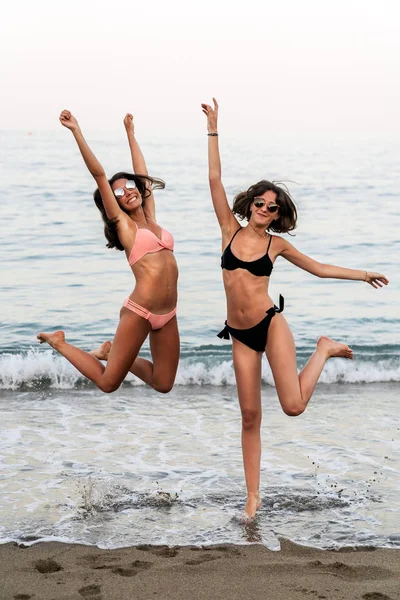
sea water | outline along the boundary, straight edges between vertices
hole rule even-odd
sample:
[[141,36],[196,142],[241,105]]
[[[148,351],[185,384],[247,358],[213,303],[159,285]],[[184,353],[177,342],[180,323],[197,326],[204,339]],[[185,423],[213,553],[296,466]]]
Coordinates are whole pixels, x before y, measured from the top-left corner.
[[[389,139],[328,137],[259,137],[251,140],[221,137],[223,177],[229,199],[261,178],[285,180],[296,202],[300,214],[295,236],[284,236],[301,251],[321,262],[385,273],[391,285],[377,291],[363,282],[318,279],[278,257],[271,277],[270,292],[276,303],[280,293],[285,297],[285,316],[295,336],[299,369],[304,365],[321,334],[346,342],[355,350],[355,361],[329,360],[306,413],[291,419],[281,412],[267,363],[263,360],[263,449],[261,481],[262,508],[257,519],[249,525],[241,522],[245,494],[240,445],[240,419],[229,342],[216,338],[226,319],[220,264],[220,233],[212,208],[207,180],[206,139],[141,140],[150,174],[166,180],[166,190],[156,192],[157,221],[174,234],[176,256],[180,270],[178,316],[182,350],[175,388],[169,395],[159,395],[132,376],[112,395],[103,394],[87,381],[63,358],[35,341],[36,333],[63,328],[70,342],[88,350],[113,337],[118,321],[120,306],[133,287],[133,278],[123,253],[106,249],[101,220],[92,198],[93,183],[68,132],[1,133],[1,279],[0,413],[2,422],[0,445],[0,540],[29,543],[42,539],[59,539],[111,547],[144,543],[176,544],[257,541],[278,549],[280,536],[318,547],[353,545],[399,546],[399,393],[400,369],[398,256],[399,246],[398,142]],[[129,152],[123,135],[91,133],[88,140],[109,174],[130,168]],[[150,356],[146,344],[141,355]]]

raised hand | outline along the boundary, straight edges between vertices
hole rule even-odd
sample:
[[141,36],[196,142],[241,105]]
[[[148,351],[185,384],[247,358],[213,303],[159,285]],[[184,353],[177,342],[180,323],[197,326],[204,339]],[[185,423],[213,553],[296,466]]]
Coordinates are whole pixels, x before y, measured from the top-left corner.
[[378,287],[383,287],[383,285],[388,285],[389,281],[384,275],[374,272],[366,272],[366,276],[365,281],[366,282],[376,289],[380,288]]
[[59,119],[62,125],[71,130],[72,131],[79,129],[79,125],[77,119],[72,115],[70,111],[66,110],[63,110],[60,115]]
[[129,113],[127,113],[123,121],[127,133],[131,132],[134,133],[134,128],[133,115]]
[[215,98],[213,98],[214,107],[211,107],[210,105],[202,103],[201,105],[203,113],[207,116],[207,128],[209,133],[217,133],[218,113],[218,108],[219,110],[218,104]]

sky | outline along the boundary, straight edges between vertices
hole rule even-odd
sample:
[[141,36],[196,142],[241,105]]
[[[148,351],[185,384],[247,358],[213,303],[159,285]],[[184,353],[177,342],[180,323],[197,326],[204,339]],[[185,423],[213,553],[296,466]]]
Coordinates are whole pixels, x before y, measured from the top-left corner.
[[191,0],[107,0],[71,0],[65,3],[21,0],[3,7],[0,28],[0,129],[51,130],[60,127],[57,116],[65,107],[76,115],[83,129],[111,131],[127,112],[132,112],[138,124],[153,134],[196,135],[204,131],[205,124],[200,105],[215,96],[220,104],[220,127],[230,134],[263,131],[326,133],[342,132],[399,134],[400,130],[399,108],[400,104],[400,2],[396,0],[276,0],[222,0],[195,2]]

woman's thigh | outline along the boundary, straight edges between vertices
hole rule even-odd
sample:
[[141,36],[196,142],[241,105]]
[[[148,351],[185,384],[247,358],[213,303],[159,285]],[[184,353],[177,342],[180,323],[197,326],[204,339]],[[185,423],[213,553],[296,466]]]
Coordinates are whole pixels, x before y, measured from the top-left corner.
[[248,412],[261,414],[261,368],[262,354],[255,351],[232,337],[232,348],[233,362],[240,406],[242,413]]
[[167,389],[164,391],[169,391],[174,383],[179,361],[180,351],[180,341],[176,315],[165,325],[161,329],[150,332],[150,347],[153,363],[153,383]]
[[129,371],[141,348],[150,330],[150,326],[147,320],[127,309],[123,308],[110,352],[108,356],[107,364],[103,376],[106,381],[117,385],[121,383]]
[[296,350],[293,336],[285,318],[281,313],[277,313],[272,319],[269,328],[266,349],[266,355],[271,368],[278,396],[283,409],[286,413],[293,406],[301,402],[301,393],[296,360]]

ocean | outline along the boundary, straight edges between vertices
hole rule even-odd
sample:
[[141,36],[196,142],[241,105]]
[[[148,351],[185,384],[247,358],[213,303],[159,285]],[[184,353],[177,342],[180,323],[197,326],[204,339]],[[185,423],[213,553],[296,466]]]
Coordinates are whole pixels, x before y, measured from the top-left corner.
[[[12,541],[28,544],[50,539],[91,544],[109,548],[145,543],[196,544],[259,542],[278,550],[280,537],[316,547],[363,546],[400,547],[400,419],[398,415],[400,381],[399,290],[397,258],[400,254],[398,170],[400,147],[398,140],[360,136],[258,136],[251,139],[220,136],[224,182],[230,201],[236,193],[262,178],[286,181],[299,210],[298,229],[288,238],[298,249],[322,262],[383,273],[390,279],[390,286],[377,290],[361,282],[318,279],[279,258],[273,270],[270,287],[271,298],[285,297],[285,315],[295,336],[299,369],[306,362],[321,334],[349,343],[355,353],[355,361],[329,360],[305,414],[291,419],[281,412],[266,360],[263,366],[263,450],[261,482],[262,509],[253,524],[243,524],[238,517],[244,505],[245,493],[240,444],[240,419],[229,342],[216,338],[226,319],[220,264],[220,234],[208,192],[206,138],[149,139],[137,133],[151,174],[166,180],[166,190],[156,192],[157,221],[174,234],[176,259],[180,270],[178,316],[181,339],[181,360],[175,387],[168,395],[159,395],[130,375],[118,391],[108,396],[83,379],[66,360],[36,341],[37,332],[64,329],[68,341],[89,351],[114,335],[122,303],[133,287],[133,278],[123,253],[106,248],[101,219],[92,199],[94,185],[68,131],[49,132],[1,132],[1,280],[0,408],[2,421],[0,445],[0,543]],[[123,132],[89,133],[87,139],[109,174],[130,168],[129,153]],[[149,356],[147,345],[141,355]]]

